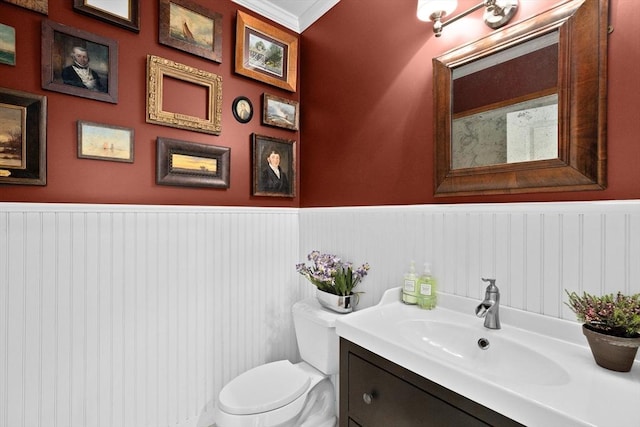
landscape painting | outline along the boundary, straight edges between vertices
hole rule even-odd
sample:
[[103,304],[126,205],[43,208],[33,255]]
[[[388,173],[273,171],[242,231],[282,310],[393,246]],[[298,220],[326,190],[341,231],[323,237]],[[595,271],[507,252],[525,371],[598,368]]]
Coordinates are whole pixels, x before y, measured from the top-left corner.
[[0,24],[0,63],[10,65],[16,65],[16,44],[15,29],[9,25]]
[[88,121],[78,121],[78,157],[81,158],[127,162],[133,163],[134,129],[118,126],[87,122]]
[[26,145],[26,140],[25,129],[26,109],[18,106],[0,103],[0,168],[23,169],[26,167],[25,149]]

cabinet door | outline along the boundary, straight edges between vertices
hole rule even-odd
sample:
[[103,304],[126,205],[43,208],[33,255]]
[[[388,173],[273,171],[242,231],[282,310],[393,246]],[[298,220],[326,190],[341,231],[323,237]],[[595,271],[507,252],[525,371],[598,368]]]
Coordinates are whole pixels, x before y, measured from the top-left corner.
[[363,427],[379,427],[454,426],[487,426],[487,424],[440,399],[351,353],[348,358],[348,409],[349,417],[356,421]]

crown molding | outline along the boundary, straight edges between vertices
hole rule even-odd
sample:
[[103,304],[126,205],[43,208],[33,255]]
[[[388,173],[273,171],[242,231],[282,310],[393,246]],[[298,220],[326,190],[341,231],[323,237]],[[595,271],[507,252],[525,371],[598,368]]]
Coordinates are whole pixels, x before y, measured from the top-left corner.
[[242,6],[287,28],[300,34],[340,1],[341,0],[316,0],[298,16],[288,11],[281,7],[275,2],[268,0],[232,0],[233,2]]

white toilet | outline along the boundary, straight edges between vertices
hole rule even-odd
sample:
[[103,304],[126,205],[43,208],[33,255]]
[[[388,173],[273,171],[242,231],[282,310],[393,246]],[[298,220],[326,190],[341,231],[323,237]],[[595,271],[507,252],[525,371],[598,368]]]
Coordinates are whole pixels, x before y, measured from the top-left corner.
[[262,365],[245,372],[229,382],[220,392],[214,411],[214,417],[217,427],[335,427],[337,419],[336,393],[330,376],[338,373],[339,353],[339,339],[335,331],[335,320],[344,314],[336,314],[321,307],[314,297],[294,304],[292,310],[297,342],[303,362],[293,364],[287,360],[283,360]]

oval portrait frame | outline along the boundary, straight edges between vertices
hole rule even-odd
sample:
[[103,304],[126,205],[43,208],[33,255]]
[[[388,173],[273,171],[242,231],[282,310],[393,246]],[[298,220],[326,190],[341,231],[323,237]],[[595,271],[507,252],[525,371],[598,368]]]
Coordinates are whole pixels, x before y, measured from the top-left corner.
[[253,106],[251,102],[247,97],[243,96],[239,96],[234,99],[232,106],[232,112],[236,120],[241,123],[248,123],[252,119],[253,115]]

